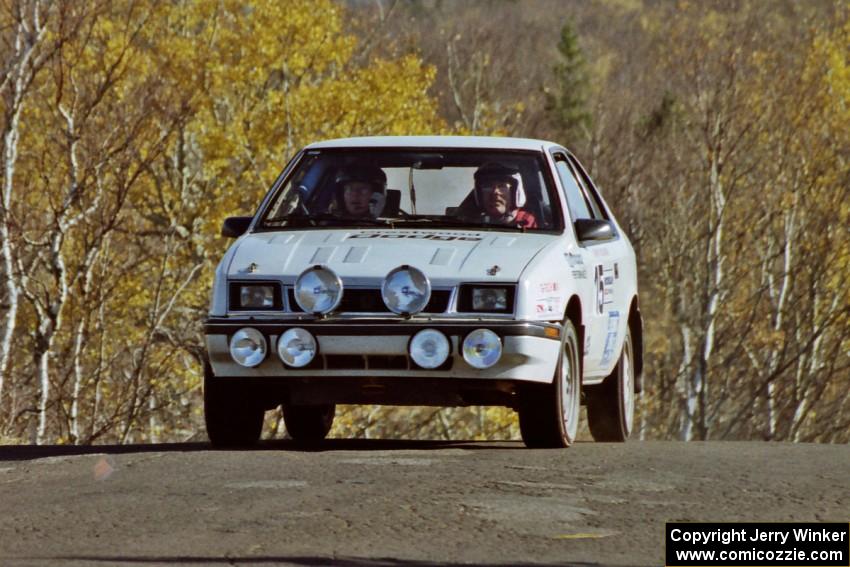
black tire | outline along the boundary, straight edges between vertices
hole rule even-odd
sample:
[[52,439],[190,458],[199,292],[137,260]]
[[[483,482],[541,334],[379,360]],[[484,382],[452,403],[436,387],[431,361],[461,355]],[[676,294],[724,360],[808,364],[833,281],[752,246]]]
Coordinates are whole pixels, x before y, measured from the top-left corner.
[[530,448],[565,448],[573,444],[577,435],[580,412],[581,381],[578,336],[573,324],[568,318],[563,325],[561,347],[561,355],[551,384],[533,385],[522,393],[523,397],[519,411],[519,419],[521,435],[526,446]]
[[295,441],[307,443],[314,443],[322,441],[328,434],[332,426],[335,415],[335,404],[323,404],[321,405],[283,405],[283,412],[284,422],[289,436]]
[[628,328],[621,355],[613,371],[600,385],[586,388],[586,393],[588,424],[593,439],[598,442],[623,442],[627,440],[633,428],[635,395],[635,373],[633,343]]
[[237,390],[232,384],[222,383],[215,378],[209,363],[205,363],[204,372],[204,410],[207,433],[212,445],[216,447],[238,447],[251,446],[259,440],[262,430],[264,414],[264,409],[248,395]]

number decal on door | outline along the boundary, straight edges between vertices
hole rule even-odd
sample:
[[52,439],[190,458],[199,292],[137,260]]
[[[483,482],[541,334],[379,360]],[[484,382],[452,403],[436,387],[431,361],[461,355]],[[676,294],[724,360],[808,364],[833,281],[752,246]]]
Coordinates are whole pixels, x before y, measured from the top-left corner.
[[604,311],[605,306],[613,303],[614,268],[605,268],[602,264],[597,264],[595,270],[596,307],[597,313],[601,315]]

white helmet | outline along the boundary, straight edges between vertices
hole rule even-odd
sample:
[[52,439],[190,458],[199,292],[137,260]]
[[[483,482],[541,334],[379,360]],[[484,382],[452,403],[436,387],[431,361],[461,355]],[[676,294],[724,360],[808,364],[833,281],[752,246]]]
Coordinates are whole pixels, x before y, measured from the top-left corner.
[[496,180],[507,181],[511,187],[512,197],[510,202],[513,208],[520,208],[524,206],[526,202],[526,194],[523,187],[521,175],[517,169],[494,162],[490,162],[482,165],[474,174],[475,189],[474,196],[476,204],[480,207],[484,201],[480,193],[481,189],[486,181]]

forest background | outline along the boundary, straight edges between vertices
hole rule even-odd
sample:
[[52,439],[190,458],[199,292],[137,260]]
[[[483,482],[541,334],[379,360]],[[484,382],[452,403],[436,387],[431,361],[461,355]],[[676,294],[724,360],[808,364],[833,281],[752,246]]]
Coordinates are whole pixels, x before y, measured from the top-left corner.
[[[639,399],[635,436],[644,439],[755,439],[830,442],[850,441],[850,63],[850,14],[846,3],[826,1],[477,0],[473,1],[385,0],[192,1],[10,0],[0,5],[0,253],[0,443],[140,443],[204,439],[201,385],[204,320],[214,267],[229,243],[217,234],[226,216],[251,213],[280,170],[301,146],[319,139],[359,135],[438,134],[511,135],[555,140],[572,148],[594,177],[636,246],[646,338],[646,391]],[[332,435],[354,437],[517,439],[516,414],[505,408],[339,407]],[[268,412],[265,437],[286,436],[279,412]]]

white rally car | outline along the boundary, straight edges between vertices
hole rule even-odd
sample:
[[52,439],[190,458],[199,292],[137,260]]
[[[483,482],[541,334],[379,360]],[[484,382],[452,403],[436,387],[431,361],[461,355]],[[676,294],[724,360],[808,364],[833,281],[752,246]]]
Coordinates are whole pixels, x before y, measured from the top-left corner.
[[523,441],[530,447],[567,447],[575,440],[582,401],[586,403],[590,431],[596,441],[624,441],[632,428],[635,394],[641,390],[642,324],[638,303],[635,254],[630,242],[585,170],[566,148],[550,142],[527,139],[471,137],[372,137],[334,140],[312,144],[299,153],[276,180],[254,216],[227,218],[221,234],[237,238],[217,268],[205,331],[208,355],[203,388],[207,431],[214,446],[246,445],[259,440],[264,412],[282,405],[287,432],[297,441],[320,441],[331,428],[336,404],[434,405],[438,406],[503,405],[517,410]]

